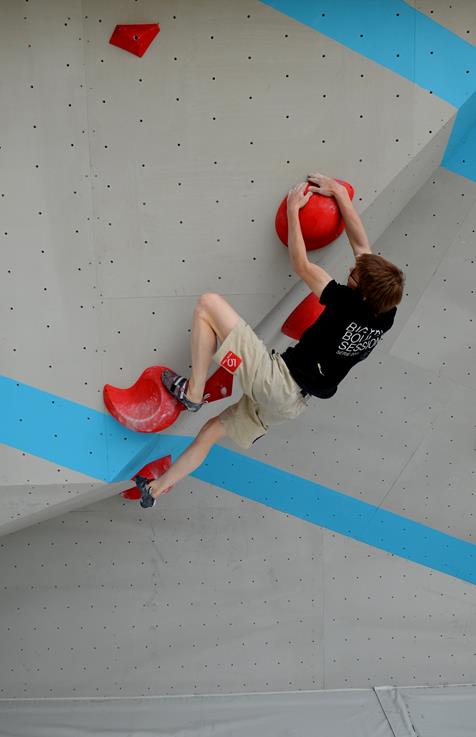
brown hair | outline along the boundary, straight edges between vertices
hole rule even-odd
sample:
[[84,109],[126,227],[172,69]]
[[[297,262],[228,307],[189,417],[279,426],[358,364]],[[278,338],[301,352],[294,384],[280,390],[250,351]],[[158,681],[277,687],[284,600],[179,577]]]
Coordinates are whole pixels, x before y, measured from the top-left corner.
[[399,304],[402,298],[405,278],[401,269],[381,256],[373,254],[361,254],[356,260],[356,271],[358,278],[358,288],[361,294],[376,313],[386,312]]

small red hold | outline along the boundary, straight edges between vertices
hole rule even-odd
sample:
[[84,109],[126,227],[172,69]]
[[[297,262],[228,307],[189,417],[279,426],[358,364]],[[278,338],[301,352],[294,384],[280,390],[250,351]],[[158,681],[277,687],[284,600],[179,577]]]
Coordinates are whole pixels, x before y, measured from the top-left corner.
[[204,400],[208,403],[229,397],[232,393],[233,381],[233,374],[231,374],[223,368],[219,367],[206,382],[204,392]]
[[164,366],[153,366],[146,369],[132,387],[122,389],[106,384],[103,391],[104,402],[108,410],[116,420],[129,429],[148,433],[159,432],[170,426],[177,418],[184,407],[176,398],[171,395],[161,381],[162,373],[168,368]]
[[299,341],[302,335],[317,319],[325,309],[325,305],[321,304],[317,295],[311,292],[293,311],[281,327],[281,332],[291,338]]
[[123,25],[117,25],[110,39],[109,43],[129,52],[141,58],[161,29],[158,23],[153,24]]
[[[146,465],[136,474],[148,479],[153,480],[159,479],[170,467],[172,464],[172,459],[171,455],[167,455]],[[121,493],[122,497],[129,500],[137,500],[141,498],[141,493],[137,486],[135,486]],[[168,493],[173,487],[172,485],[162,493]]]
[[[317,194],[313,194],[305,206],[299,212],[299,218],[305,246],[308,251],[320,248],[334,241],[344,231],[344,223],[335,198]],[[288,245],[287,199],[286,196],[278,208],[275,221],[275,226],[278,236],[284,245]],[[354,188],[348,183],[341,180],[336,180],[347,188],[351,200],[354,195]],[[304,192],[307,193],[308,187]]]

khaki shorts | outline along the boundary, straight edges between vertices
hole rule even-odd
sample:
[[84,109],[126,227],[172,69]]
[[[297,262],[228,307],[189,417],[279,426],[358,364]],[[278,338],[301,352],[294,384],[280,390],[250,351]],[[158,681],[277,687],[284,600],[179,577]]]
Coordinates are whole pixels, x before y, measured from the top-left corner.
[[301,394],[301,389],[292,377],[280,354],[270,354],[266,346],[241,317],[239,322],[231,331],[212,358],[218,365],[230,351],[241,359],[241,365],[232,373],[239,378],[244,393],[240,400],[223,411],[220,417],[228,436],[240,447],[249,448],[255,441],[266,433],[271,425],[280,423],[297,417],[307,408],[308,403]]

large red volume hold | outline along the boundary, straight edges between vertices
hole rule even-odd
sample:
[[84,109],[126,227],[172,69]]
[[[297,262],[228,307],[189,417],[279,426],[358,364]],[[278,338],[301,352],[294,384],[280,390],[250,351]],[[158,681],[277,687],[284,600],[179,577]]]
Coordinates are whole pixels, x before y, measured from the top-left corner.
[[153,24],[123,25],[117,25],[110,39],[109,43],[129,52],[141,58],[161,29],[158,23]]
[[325,309],[325,305],[321,304],[317,295],[311,292],[294,310],[283,324],[281,329],[282,333],[295,340],[299,340],[304,332],[312,325]]
[[107,408],[116,420],[129,429],[146,433],[159,432],[170,426],[185,407],[167,391],[161,380],[162,373],[168,368],[164,366],[153,366],[146,369],[132,387],[124,389],[117,388],[106,384],[103,391],[104,402]]
[[[305,206],[299,212],[299,216],[303,238],[305,243],[306,251],[315,250],[329,244],[337,238],[344,230],[344,223],[335,198],[317,194],[313,194]],[[284,245],[288,244],[287,196],[281,203],[276,214],[275,225],[278,236]],[[347,188],[351,200],[354,195],[354,188],[348,183],[341,180],[336,180]],[[309,186],[314,186],[309,184],[305,191],[307,193]]]
[[[185,409],[184,405],[172,396],[164,386],[161,379],[163,372],[168,368],[164,366],[153,366],[146,369],[132,387],[122,389],[106,384],[103,391],[104,402],[111,415],[124,426],[132,430],[149,433],[161,431],[170,426]],[[231,396],[232,392],[233,376],[219,366],[206,382],[204,390],[204,401],[210,403]]]
[[[167,455],[146,465],[136,474],[150,480],[154,480],[158,479],[169,469],[172,464],[172,459],[171,455]],[[121,493],[122,497],[129,500],[137,500],[141,498],[141,493],[137,486],[135,486]],[[170,486],[162,493],[168,493],[174,486]]]

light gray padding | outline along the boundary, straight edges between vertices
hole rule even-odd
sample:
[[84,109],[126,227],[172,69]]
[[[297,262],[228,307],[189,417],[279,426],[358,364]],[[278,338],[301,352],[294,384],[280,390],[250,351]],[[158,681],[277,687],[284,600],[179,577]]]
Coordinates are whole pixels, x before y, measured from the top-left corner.
[[137,737],[146,734],[167,737],[185,734],[196,737],[240,737],[244,734],[265,737],[299,737],[303,735],[315,737],[449,737],[473,737],[476,717],[476,688],[470,685],[433,688],[403,688],[379,687],[373,689],[296,693],[250,694],[246,695],[143,698],[55,700],[0,700],[0,737],[47,737],[58,732],[64,737],[79,735],[90,737],[110,734]]
[[419,737],[415,730],[411,718],[401,694],[401,689],[390,687],[376,687],[374,691],[386,716],[394,737]]
[[196,737],[239,737],[245,735],[264,737],[299,737],[310,735],[314,737],[394,737],[384,713],[374,693],[370,689],[363,691],[259,694],[247,695],[108,700],[23,702],[0,702],[0,737],[49,737],[60,729],[62,737],[112,735],[174,737],[181,734]]
[[469,686],[450,686],[443,688],[417,689],[401,688],[401,696],[409,714],[418,737],[444,737],[449,734],[453,737],[472,737],[475,731],[476,719],[476,689],[474,685]]
[[400,688],[376,687],[375,692],[386,715],[395,737],[465,737],[471,737],[475,734],[476,714],[476,686],[469,684],[465,686],[456,686],[450,685],[441,687],[415,688],[404,687]]

